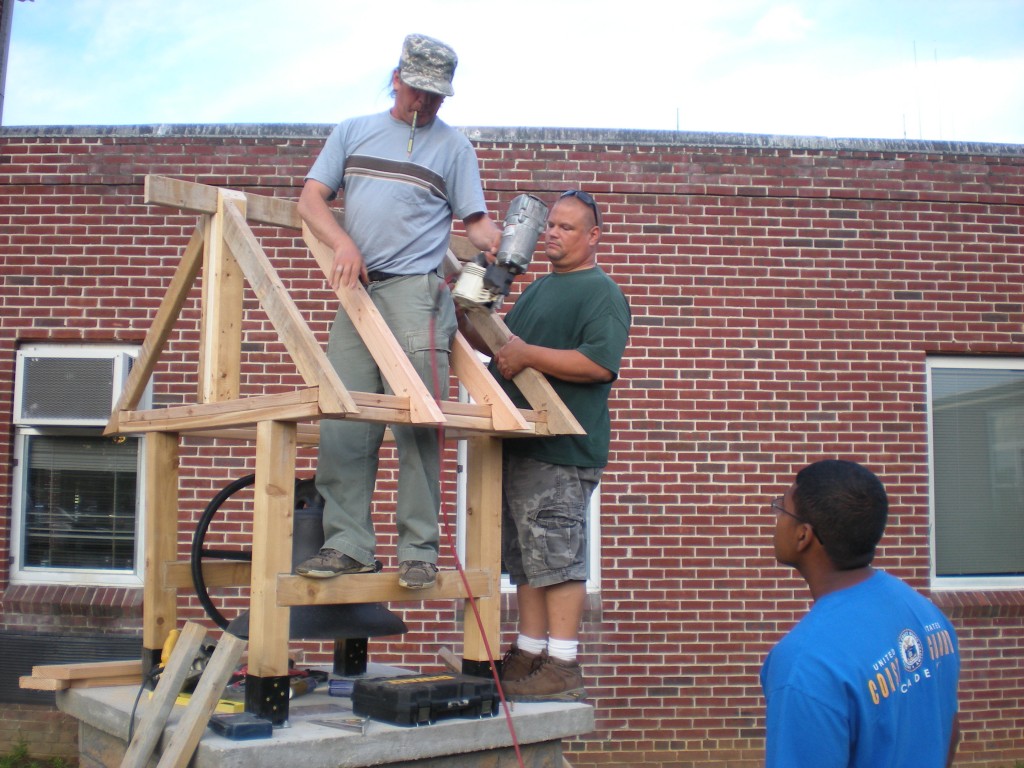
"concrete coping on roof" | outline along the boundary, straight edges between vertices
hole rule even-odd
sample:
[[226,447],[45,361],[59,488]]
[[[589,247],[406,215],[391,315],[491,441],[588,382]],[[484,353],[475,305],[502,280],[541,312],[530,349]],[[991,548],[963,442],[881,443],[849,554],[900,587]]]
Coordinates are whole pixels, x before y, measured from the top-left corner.
[[[477,142],[504,142],[524,144],[576,144],[740,148],[775,150],[845,151],[968,155],[1024,156],[1024,144],[902,139],[866,139],[736,133],[655,130],[537,127],[472,127],[457,127],[470,139]],[[224,137],[286,139],[318,138],[327,137],[334,125],[317,123],[257,124],[240,123],[236,124],[165,124],[86,126],[0,126],[0,138],[63,137],[121,137],[125,138],[166,137]]]

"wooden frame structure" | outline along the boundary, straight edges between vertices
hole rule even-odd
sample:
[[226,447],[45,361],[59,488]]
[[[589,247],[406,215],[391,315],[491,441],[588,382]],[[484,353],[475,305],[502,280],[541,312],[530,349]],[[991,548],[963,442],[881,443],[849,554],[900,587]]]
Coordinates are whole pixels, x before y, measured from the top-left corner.
[[[500,621],[500,520],[501,440],[507,437],[583,433],[582,429],[541,374],[529,368],[514,378],[532,409],[517,409],[480,362],[466,340],[458,334],[451,355],[451,370],[471,395],[472,404],[433,400],[363,288],[338,288],[337,295],[395,394],[348,392],[303,319],[247,222],[297,229],[325,274],[329,273],[333,254],[300,222],[294,202],[157,176],[146,176],[144,202],[197,213],[199,218],[104,434],[145,433],[145,558],[143,624],[143,666],[152,667],[177,619],[177,592],[192,587],[188,563],[176,561],[179,445],[182,434],[198,434],[256,440],[252,563],[208,562],[203,565],[207,584],[250,586],[249,679],[258,688],[267,680],[284,691],[283,711],[287,717],[287,687],[289,611],[291,606],[442,599],[475,599],[486,641],[475,621],[464,622],[464,665],[489,662],[485,647],[498,648]],[[467,438],[468,504],[464,583],[455,571],[441,571],[435,586],[412,594],[398,585],[395,573],[361,574],[323,582],[290,574],[296,450],[299,443],[315,443],[322,417],[445,428],[445,436]],[[141,411],[135,410],[200,269],[203,273],[197,404]],[[246,283],[254,292],[306,385],[294,392],[242,397],[240,374],[244,290]],[[500,318],[483,309],[469,312],[471,323],[493,350],[511,335]],[[453,249],[470,257],[468,241],[454,236],[447,266],[457,266]],[[273,705],[280,720],[279,701]]]

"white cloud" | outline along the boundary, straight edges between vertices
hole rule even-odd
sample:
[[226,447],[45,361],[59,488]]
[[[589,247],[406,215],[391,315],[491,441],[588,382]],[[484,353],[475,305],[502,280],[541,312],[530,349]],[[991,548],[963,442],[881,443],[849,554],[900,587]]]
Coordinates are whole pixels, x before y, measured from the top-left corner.
[[[405,34],[417,30],[450,42],[460,54],[454,97],[442,108],[441,117],[454,125],[484,125],[664,129],[688,130],[881,138],[922,135],[927,138],[1024,142],[1020,100],[1007,95],[1022,93],[1024,40],[1008,32],[1024,20],[1024,5],[1017,0],[939,0],[899,4],[884,0],[729,0],[723,3],[664,3],[659,0],[520,0],[516,4],[482,5],[474,0],[393,0],[388,3],[340,3],[335,0],[175,0],[77,0],[73,3],[17,3],[4,110],[5,124],[196,122],[334,122],[346,116],[388,108],[387,82]],[[919,40],[922,57],[915,67],[914,53]]]
[[793,42],[803,40],[814,25],[797,6],[790,4],[771,7],[755,24],[753,30],[754,39],[773,42]]

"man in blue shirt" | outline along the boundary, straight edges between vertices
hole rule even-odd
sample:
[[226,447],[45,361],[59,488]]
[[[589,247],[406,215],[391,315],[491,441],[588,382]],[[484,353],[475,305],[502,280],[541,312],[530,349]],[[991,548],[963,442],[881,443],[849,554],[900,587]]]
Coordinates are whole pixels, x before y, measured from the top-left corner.
[[774,546],[777,562],[794,567],[806,581],[815,602],[810,611],[769,653],[760,675],[767,703],[766,768],[826,768],[939,767],[951,765],[958,743],[957,696],[960,662],[957,638],[952,624],[935,605],[898,579],[870,566],[887,521],[888,501],[884,486],[871,471],[851,461],[829,460],[814,463],[800,471],[789,491],[771,504],[776,515]]

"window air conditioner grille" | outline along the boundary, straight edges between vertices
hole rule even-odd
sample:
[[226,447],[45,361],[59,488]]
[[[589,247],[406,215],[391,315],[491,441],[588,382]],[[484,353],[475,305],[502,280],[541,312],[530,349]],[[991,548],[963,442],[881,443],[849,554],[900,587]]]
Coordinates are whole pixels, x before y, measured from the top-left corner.
[[114,393],[120,392],[122,381],[115,382],[118,367],[116,356],[90,357],[27,356],[23,359],[20,403],[17,412],[17,422],[26,424],[62,423],[66,424],[105,423],[110,417]]

